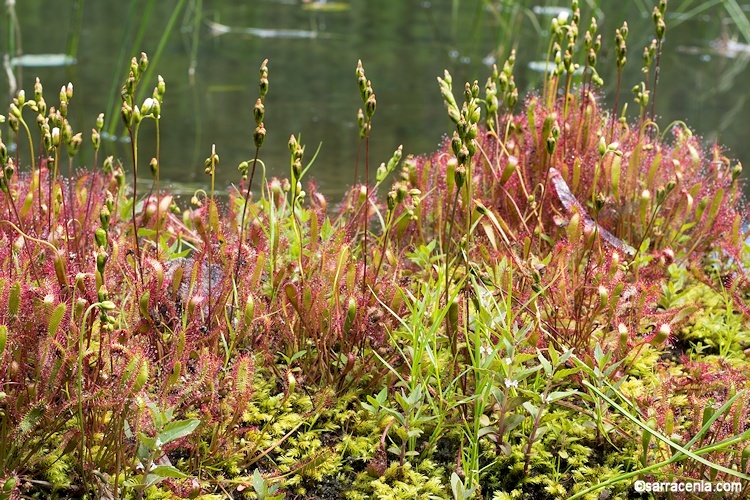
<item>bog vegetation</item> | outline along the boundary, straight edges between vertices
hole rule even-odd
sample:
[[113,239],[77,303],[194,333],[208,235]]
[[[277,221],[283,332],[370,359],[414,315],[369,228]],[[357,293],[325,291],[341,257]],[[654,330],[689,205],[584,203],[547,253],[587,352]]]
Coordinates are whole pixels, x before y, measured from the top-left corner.
[[[97,158],[87,171],[75,162],[85,138],[65,118],[77,99],[70,83],[48,102],[39,79],[28,96],[21,90],[10,104],[0,153],[0,498],[533,498],[595,498],[632,496],[634,480],[735,482],[737,498],[750,494],[748,407],[748,292],[740,164],[727,159],[719,146],[703,146],[683,123],[662,128],[653,120],[667,1],[654,8],[654,41],[643,49],[643,81],[634,88],[638,119],[627,121],[623,103],[605,110],[598,94],[597,56],[603,43],[594,19],[583,25],[576,0],[568,15],[552,20],[545,85],[537,92],[520,99],[513,78],[514,55],[483,82],[457,83],[447,72],[437,80],[452,132],[435,154],[412,157],[395,145],[391,159],[371,165],[368,149],[377,102],[375,88],[360,62],[352,80],[360,90],[358,177],[339,205],[328,202],[309,181],[315,157],[298,136],[290,136],[288,179],[266,178],[263,157],[265,104],[272,64],[261,63],[251,146],[228,198],[214,194],[220,144],[206,158],[206,187],[181,207],[159,181],[159,118],[167,84],[143,80],[149,58],[133,58],[122,92],[120,117],[130,134],[131,159]],[[138,165],[139,129],[144,120],[154,120],[158,144],[148,165]],[[626,23],[614,34],[617,74],[626,65],[628,28]],[[98,152],[105,116],[93,120],[89,143]],[[150,98],[135,102],[137,88],[156,84]]]

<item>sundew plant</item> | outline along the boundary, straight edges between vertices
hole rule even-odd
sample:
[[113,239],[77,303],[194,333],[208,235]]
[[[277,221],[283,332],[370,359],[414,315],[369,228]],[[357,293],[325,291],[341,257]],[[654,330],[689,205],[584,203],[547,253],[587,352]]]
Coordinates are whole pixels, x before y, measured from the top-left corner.
[[[131,59],[118,115],[92,117],[90,134],[73,130],[67,113],[79,98],[70,82],[51,97],[37,78],[33,89],[17,91],[0,123],[0,498],[349,498],[625,498],[635,494],[635,480],[726,482],[737,499],[749,495],[748,365],[745,352],[750,347],[745,206],[740,164],[727,158],[720,145],[705,145],[682,123],[660,124],[654,114],[660,62],[666,39],[666,0],[653,7],[654,40],[642,50],[642,81],[632,88],[638,116],[629,120],[624,101],[604,106],[597,60],[605,43],[615,56],[618,93],[629,52],[626,22],[612,34],[599,34],[596,19],[585,21],[575,0],[567,13],[552,19],[544,85],[524,98],[514,82],[514,52],[482,82],[456,82],[447,71],[436,80],[436,105],[445,104],[447,137],[437,152],[413,156],[394,143],[392,156],[370,164],[369,139],[377,132],[375,84],[361,60],[353,70],[351,87],[360,94],[358,159],[366,179],[331,204],[312,181],[317,153],[298,135],[289,136],[289,176],[269,179],[263,158],[267,93],[273,92],[273,60],[260,63],[257,96],[248,97],[248,118],[252,109],[246,161],[224,167],[219,142],[205,153],[206,186],[181,205],[160,178],[160,117],[169,86],[161,77],[152,78],[146,53]],[[131,150],[130,158],[99,158],[102,130],[111,119],[124,123]],[[147,165],[138,162],[142,122],[153,120],[156,147]],[[228,196],[216,195],[216,171],[239,168]],[[95,150],[93,165],[77,163],[83,147]]]

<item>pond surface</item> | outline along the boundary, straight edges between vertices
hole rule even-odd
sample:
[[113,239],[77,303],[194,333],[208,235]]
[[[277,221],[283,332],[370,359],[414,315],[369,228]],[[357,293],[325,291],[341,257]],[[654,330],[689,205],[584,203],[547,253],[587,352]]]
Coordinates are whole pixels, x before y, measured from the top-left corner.
[[[378,100],[370,143],[371,165],[386,161],[401,143],[406,153],[419,154],[434,152],[444,135],[452,130],[435,79],[449,68],[459,90],[466,79],[485,81],[493,61],[501,65],[512,45],[519,50],[515,76],[521,92],[537,87],[541,77],[532,63],[545,58],[552,7],[569,2],[506,2],[483,0],[351,0],[339,2],[183,0],[160,1],[70,0],[25,0],[16,4],[20,34],[4,22],[3,31],[19,35],[22,54],[74,54],[76,63],[63,67],[21,67],[17,85],[31,95],[35,76],[41,77],[48,105],[55,104],[59,87],[71,80],[76,88],[70,110],[71,125],[87,137],[97,115],[111,107],[107,121],[116,120],[115,137],[124,133],[119,122],[119,92],[129,57],[146,50],[156,70],[144,84],[149,94],[159,73],[167,80],[167,91],[162,112],[162,177],[186,192],[209,185],[202,166],[214,143],[221,158],[216,185],[223,188],[238,181],[237,163],[252,158],[252,107],[258,95],[258,66],[268,57],[270,88],[266,101],[267,140],[260,154],[271,175],[288,176],[289,162],[287,143],[290,134],[301,134],[309,159],[321,143],[320,153],[309,175],[336,201],[352,183],[358,142],[356,115],[361,103],[354,73],[361,58]],[[728,156],[750,164],[748,82],[749,34],[718,2],[671,1],[656,106],[661,128],[680,118],[708,141],[716,140],[728,147]],[[608,58],[615,29],[626,19],[630,26],[628,63],[623,79],[620,102],[628,102],[632,115],[636,109],[630,89],[640,81],[641,52],[653,36],[650,1],[629,2],[582,2],[582,20],[596,15],[604,43],[598,66],[606,82],[603,90],[611,103],[615,87],[614,62]],[[145,163],[154,154],[153,126],[144,121],[139,146]],[[129,145],[114,139],[102,146],[129,166]],[[1,103],[7,103],[9,84],[4,71],[0,81]],[[0,50],[9,52],[10,36],[2,36]],[[158,61],[156,56],[163,33],[169,32]],[[90,166],[93,157],[89,146],[82,161]],[[170,30],[167,25],[174,10],[180,9]],[[748,2],[740,3],[740,16],[747,15]]]

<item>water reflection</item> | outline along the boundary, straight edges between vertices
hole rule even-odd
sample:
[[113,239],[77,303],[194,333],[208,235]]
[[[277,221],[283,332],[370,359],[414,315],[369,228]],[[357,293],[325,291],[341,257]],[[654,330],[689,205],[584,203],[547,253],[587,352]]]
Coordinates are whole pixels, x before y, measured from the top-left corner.
[[[204,184],[203,161],[214,143],[221,158],[216,185],[227,185],[238,180],[236,165],[252,156],[252,107],[257,97],[257,68],[263,59],[269,58],[270,90],[266,100],[267,140],[260,155],[273,175],[288,175],[289,161],[286,144],[290,134],[300,133],[309,155],[322,143],[321,152],[311,173],[323,192],[338,198],[352,182],[357,146],[356,112],[361,103],[353,71],[361,58],[379,101],[369,145],[372,165],[387,160],[400,143],[406,153],[431,153],[452,126],[443,109],[435,79],[447,67],[457,82],[475,78],[484,81],[490,61],[503,61],[513,44],[519,49],[516,76],[520,90],[537,86],[541,76],[528,63],[546,57],[548,20],[565,2],[501,2],[467,0],[310,2],[272,0],[249,2],[207,0],[188,2],[183,21],[168,40],[157,70],[168,83],[162,114],[162,177],[189,186]],[[749,78],[745,50],[729,50],[747,42],[733,22],[721,22],[726,16],[719,5],[710,10],[668,29],[657,100],[657,111],[663,128],[673,119],[683,119],[709,140],[717,139],[729,147],[729,157],[750,159],[744,115],[750,111],[741,82]],[[24,68],[18,83],[29,92],[35,75],[41,76],[50,102],[61,84],[73,81],[76,89],[70,116],[75,131],[88,131],[121,80],[125,64],[117,64],[121,46],[130,47],[138,34],[139,18],[124,23],[130,14],[128,2],[102,0],[84,3],[76,64],[72,66]],[[51,54],[63,52],[75,29],[74,0],[57,0],[55,29],[51,29],[48,2],[28,0],[17,4],[24,54]],[[629,89],[641,79],[639,53],[652,37],[652,24],[636,2],[620,2],[597,15],[605,46],[598,68],[615,66],[606,56],[614,30],[625,19],[630,23],[629,55],[620,102],[632,100]],[[138,49],[153,54],[176,1],[151,3],[150,19]],[[139,144],[146,165],[154,148],[152,123],[143,122]],[[105,144],[110,154],[127,159],[128,145],[114,139]],[[607,95],[613,94],[615,77],[602,70]],[[583,20],[593,15],[587,2],[582,2]],[[196,51],[191,45],[196,24],[200,29]],[[722,48],[711,42],[724,39],[734,42]],[[9,83],[3,77],[0,89],[6,97]],[[193,23],[197,11],[202,17]]]

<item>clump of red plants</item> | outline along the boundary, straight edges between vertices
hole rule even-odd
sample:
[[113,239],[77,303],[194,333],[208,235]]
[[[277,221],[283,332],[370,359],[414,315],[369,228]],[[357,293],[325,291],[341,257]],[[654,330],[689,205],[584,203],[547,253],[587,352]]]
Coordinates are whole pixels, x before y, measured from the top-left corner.
[[[109,157],[85,170],[73,168],[84,137],[72,129],[66,114],[75,101],[71,84],[61,89],[57,106],[48,106],[38,79],[31,99],[20,90],[7,115],[15,156],[0,141],[0,464],[3,498],[18,498],[23,488],[51,488],[57,474],[68,475],[67,495],[106,491],[114,498],[143,496],[149,486],[166,477],[173,492],[200,493],[185,485],[183,472],[204,476],[241,448],[239,436],[258,364],[278,378],[279,392],[327,389],[338,395],[354,390],[366,396],[408,385],[409,347],[391,341],[410,314],[409,304],[425,282],[442,291],[432,307],[443,324],[436,345],[450,354],[438,387],[455,387],[457,403],[447,411],[449,425],[462,426],[477,408],[472,392],[481,378],[470,340],[483,309],[477,289],[508,304],[516,325],[523,324],[523,363],[558,362],[557,352],[575,352],[559,365],[570,372],[571,395],[586,391],[589,371],[621,383],[645,352],[668,347],[693,312],[659,305],[672,266],[679,266],[718,291],[731,283],[733,305],[745,316],[750,312],[737,288],[747,282],[741,265],[744,219],[739,163],[733,166],[717,145],[707,151],[685,125],[661,132],[652,115],[666,1],[655,9],[656,42],[646,49],[645,78],[636,95],[642,111],[634,124],[604,110],[597,92],[596,58],[601,44],[594,20],[584,35],[582,57],[578,55],[580,13],[574,1],[571,18],[553,22],[549,76],[541,93],[527,96],[519,112],[513,74],[514,55],[483,84],[467,82],[459,106],[449,72],[437,80],[455,131],[434,155],[402,158],[401,146],[378,170],[373,184],[365,152],[366,183],[354,186],[336,211],[305,177],[312,163],[298,137],[290,136],[290,178],[267,180],[260,154],[265,138],[265,97],[269,89],[267,61],[260,68],[252,157],[240,165],[243,181],[223,199],[214,195],[214,174],[221,163],[215,147],[205,162],[211,190],[195,194],[189,207],[178,207],[171,193],[159,185],[159,149],[148,165],[154,182],[146,195],[137,191],[139,125],[150,118],[158,126],[166,85],[160,77],[150,97],[135,101],[149,59],[134,57],[122,93],[121,115],[132,145],[132,170]],[[717,374],[695,362],[684,362],[686,373],[664,385],[671,391],[686,391],[694,409],[734,399],[737,390],[719,390],[722,380],[737,388],[747,383],[747,373],[736,369]],[[377,100],[361,62],[355,72],[365,110],[360,112],[360,137],[367,147]],[[503,427],[508,414],[524,415],[521,405],[507,406],[512,380],[505,378],[505,399],[479,413],[491,420],[499,416],[498,453],[514,443]],[[745,397],[706,436],[714,442],[745,432]],[[640,403],[666,408],[654,425],[671,435],[677,410],[655,396]],[[535,412],[522,441],[527,472],[542,415]],[[480,490],[483,475],[462,470],[464,444],[455,461],[455,477]],[[744,474],[747,464],[735,452],[724,450],[712,460]],[[372,453],[374,470],[381,468],[392,420]],[[627,25],[616,32],[618,71],[625,63]],[[104,117],[100,115],[90,136],[97,154]],[[569,404],[575,409],[597,400],[593,391]],[[681,473],[700,479],[704,471],[696,461]],[[381,199],[376,191],[396,172],[391,190]],[[260,449],[244,463],[248,468],[269,453]],[[162,448],[153,437],[172,430],[171,440]],[[499,346],[503,334],[490,330],[489,338]],[[404,463],[409,441],[404,438],[399,460]],[[689,422],[698,433],[702,424],[695,417]],[[423,423],[427,436],[438,424]],[[509,353],[497,347],[498,360]]]

